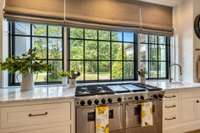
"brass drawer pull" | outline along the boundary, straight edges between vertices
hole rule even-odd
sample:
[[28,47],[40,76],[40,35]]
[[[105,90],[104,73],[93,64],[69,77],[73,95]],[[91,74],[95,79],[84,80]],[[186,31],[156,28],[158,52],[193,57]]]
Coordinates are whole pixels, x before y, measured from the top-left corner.
[[170,106],[165,106],[165,108],[176,108],[176,105],[172,105]]
[[163,96],[166,98],[175,98],[176,96],[177,95],[174,95],[170,96]]
[[175,120],[176,118],[177,117],[174,117],[170,118],[165,118],[165,120],[170,121],[171,120]]
[[48,115],[48,112],[44,112],[46,113],[38,114],[31,114],[31,113],[27,116],[31,117],[44,116]]

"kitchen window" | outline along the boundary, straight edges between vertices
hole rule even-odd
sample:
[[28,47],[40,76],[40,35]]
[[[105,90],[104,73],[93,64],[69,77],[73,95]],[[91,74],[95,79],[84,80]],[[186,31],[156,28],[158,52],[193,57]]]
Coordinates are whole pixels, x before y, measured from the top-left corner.
[[81,28],[75,28],[73,27],[68,29],[69,51],[69,55],[68,64],[70,69],[73,70],[80,71],[81,75],[77,80],[85,82],[90,81],[106,81],[129,80],[133,80],[137,79],[136,73],[137,67],[137,35],[133,32],[112,31]]
[[[26,52],[31,48],[36,48],[37,52],[38,59],[40,60],[44,60],[47,64],[51,64],[53,68],[51,71],[44,72],[33,75],[36,82],[37,83],[46,83],[59,82],[60,80],[58,73],[59,71],[63,70],[63,58],[64,54],[63,45],[63,27],[61,26],[56,25],[40,24],[21,22],[16,22],[12,21],[14,22],[9,22],[9,52],[10,56],[18,56]],[[20,82],[21,81],[21,77],[22,76],[17,73],[9,76],[9,83],[10,85],[14,85]]]
[[170,38],[166,36],[162,36],[147,34],[139,34],[139,51],[140,63],[140,67],[144,67],[145,68],[147,73],[146,76],[147,79],[164,79],[168,78],[168,70],[170,55],[169,57],[170,47]]
[[[170,37],[166,36],[161,36],[149,34],[139,34],[135,32],[127,31],[116,31],[73,27],[67,28],[67,36],[68,40],[65,40],[68,44],[67,53],[64,53],[64,26],[32,23],[25,22],[11,21],[9,24],[9,55],[12,56],[20,55],[25,52],[26,52],[31,48],[36,48],[38,52],[38,56],[39,60],[44,60],[48,64],[52,64],[54,70],[40,73],[34,75],[34,78],[37,84],[52,83],[57,83],[61,81],[58,75],[58,72],[64,69],[64,55],[68,55],[67,63],[68,69],[73,70],[80,71],[81,75],[78,79],[79,82],[88,82],[111,81],[137,80],[137,70],[142,66],[144,66],[147,72],[146,77],[148,79],[168,79],[168,69],[170,56]],[[19,84],[21,80],[21,75],[17,74],[9,74],[9,84],[14,85]]]

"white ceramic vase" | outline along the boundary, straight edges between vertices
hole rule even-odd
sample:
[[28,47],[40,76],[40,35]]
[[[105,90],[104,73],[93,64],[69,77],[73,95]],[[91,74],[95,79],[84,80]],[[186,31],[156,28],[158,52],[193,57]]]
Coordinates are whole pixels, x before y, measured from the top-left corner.
[[143,84],[145,84],[146,81],[145,77],[141,76],[139,76],[139,82]]
[[32,90],[34,85],[33,78],[33,74],[32,73],[28,73],[26,74],[22,74],[21,90],[21,91],[25,91]]
[[76,79],[69,79],[69,88],[75,88],[76,86]]
[[64,86],[68,86],[68,78],[67,77],[63,77],[62,80],[62,85]]

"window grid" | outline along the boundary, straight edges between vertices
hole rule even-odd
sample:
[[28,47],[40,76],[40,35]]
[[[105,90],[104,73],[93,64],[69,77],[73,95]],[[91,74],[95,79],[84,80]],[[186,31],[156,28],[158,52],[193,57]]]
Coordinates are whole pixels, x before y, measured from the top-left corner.
[[[159,36],[155,35],[152,36],[156,36],[156,40],[154,37],[154,42],[156,43],[150,43],[150,36],[152,35],[143,34],[145,35],[149,36],[148,37],[147,43],[143,42],[141,43],[140,41],[140,45],[147,45],[148,49],[148,59],[146,60],[140,60],[140,63],[144,63],[146,68],[146,64],[148,66],[147,77],[145,78],[150,79],[167,79],[168,77],[168,69],[170,62],[170,38],[166,36],[164,37],[166,37],[165,42],[165,44],[160,44],[159,41]],[[151,50],[150,46],[151,46],[154,45],[157,47],[157,59],[155,60],[150,59],[151,57]],[[165,60],[163,60],[159,59],[159,55],[161,51],[160,49],[159,51],[159,46],[165,46]],[[157,73],[156,77],[152,76],[151,75],[150,70],[151,72],[151,67],[152,67],[151,63],[156,63],[157,70],[156,74]],[[161,70],[160,63],[165,63],[165,76],[161,76],[160,73]]]
[[[109,40],[105,40],[98,38],[100,37],[99,35],[101,30],[95,30],[97,33],[97,38],[95,39],[87,39],[85,36],[86,33],[84,32],[88,29],[82,28],[80,29],[83,29],[83,38],[81,38],[71,37],[71,28],[69,28],[68,31],[68,42],[70,42],[70,44],[68,46],[69,51],[68,66],[69,70],[71,67],[71,62],[75,61],[79,61],[83,62],[83,81],[78,81],[81,82],[91,82],[108,81],[112,81],[131,80],[136,80],[137,78],[136,74],[137,58],[137,51],[135,51],[137,48],[136,38],[137,38],[136,34],[132,32],[130,33],[133,33],[133,38],[134,38],[133,42],[125,41],[124,38],[124,33],[126,32],[121,32],[122,34],[122,40],[120,41],[114,41],[112,37],[112,33],[116,31],[110,31],[104,30],[107,32],[109,32],[109,36],[110,36]],[[71,45],[72,40],[76,40],[83,41],[83,59],[72,59],[70,54],[71,54]],[[97,79],[95,80],[87,80],[86,77],[86,64],[84,64],[88,61],[95,61],[93,62],[97,63]],[[86,59],[85,54],[86,48],[86,41],[93,41],[97,43],[97,58],[95,59]],[[99,48],[100,42],[105,42],[109,43],[110,51],[109,49],[110,55],[109,59],[100,59],[99,50],[101,49]],[[103,79],[105,80],[100,79],[100,62],[102,62],[103,61],[108,62],[109,64],[109,79]],[[120,79],[114,79],[112,74],[112,70],[113,62],[114,62],[117,61],[121,63],[122,67],[121,72],[122,74]],[[122,56],[121,59],[112,59],[112,51],[113,43],[121,43],[121,52]],[[133,56],[134,58],[128,60],[127,58],[125,61],[124,56],[124,45],[125,43],[129,43],[133,45],[132,49],[133,51]],[[125,79],[124,70],[124,66],[126,62],[132,63],[133,67],[134,65],[134,70],[132,74],[133,77],[128,79]]]
[[[15,51],[16,41],[16,37],[18,37],[29,38],[30,40],[29,44],[31,49],[33,48],[33,39],[41,39],[41,38],[46,40],[46,44],[45,42],[46,48],[46,58],[40,58],[37,60],[41,60],[46,61],[47,65],[48,64],[51,62],[57,61],[58,62],[62,62],[62,66],[61,67],[63,70],[64,66],[64,53],[62,52],[61,56],[63,57],[59,58],[49,58],[49,40],[52,39],[60,39],[62,47],[62,51],[65,51],[64,50],[64,40],[63,36],[64,32],[64,28],[62,26],[61,35],[62,36],[50,36],[49,33],[49,26],[59,26],[57,25],[39,24],[38,25],[44,25],[46,28],[46,35],[44,36],[37,35],[33,35],[33,25],[37,25],[38,24],[32,23],[26,23],[29,24],[30,32],[28,35],[20,34],[15,32],[16,28],[16,23],[18,23],[19,22],[11,21],[13,22],[9,22],[9,56],[11,57],[16,55]],[[49,74],[52,72],[48,71],[46,73],[46,81],[42,82],[36,82],[36,84],[45,84],[54,83],[58,83],[61,81],[49,81]],[[19,85],[15,78],[16,74],[9,74],[9,85]],[[20,21],[19,23],[21,23]],[[60,25],[59,27],[61,27]]]
[[[118,41],[113,39],[112,33],[114,32],[118,32],[118,31],[114,31],[91,29],[97,31],[97,37],[96,39],[86,38],[86,28],[80,28],[83,29],[83,33],[82,38],[74,38],[70,36],[70,29],[72,28],[67,28],[67,37],[69,43],[67,51],[68,51],[68,60],[67,58],[68,69],[70,69],[70,63],[74,61],[74,62],[78,61],[83,63],[82,67],[83,71],[83,81],[78,81],[81,82],[88,82],[111,81],[133,80],[137,80],[138,76],[137,74],[138,64],[138,51],[139,53],[138,42],[139,42],[138,37],[139,34],[132,32],[130,33],[133,33],[133,38],[134,38],[133,42],[125,41],[125,37],[124,37],[126,32],[120,31],[122,34],[122,40]],[[156,42],[152,43],[150,41],[150,35],[148,35],[148,41],[146,42],[141,43],[148,46],[148,59],[142,60],[140,60],[140,64],[142,62],[148,65],[148,70],[147,79],[167,79],[168,77],[168,69],[170,62],[170,37],[166,37],[166,39],[165,44],[159,44],[159,36],[156,36],[157,40]],[[42,38],[46,40],[46,58],[42,58],[38,60],[43,60],[47,62],[47,64],[48,64],[53,61],[58,61],[62,62],[62,70],[64,67],[64,52],[62,52],[62,58],[49,58],[49,39],[61,39],[62,45],[62,51],[64,51],[64,27],[62,27],[62,36],[58,37],[59,36],[51,36],[47,33],[49,33],[49,26],[51,26],[52,25],[45,24],[43,25],[46,25],[46,35],[34,35],[33,32],[33,27],[34,23],[27,23],[31,25],[29,26],[30,30],[30,34],[20,34],[15,32],[15,22],[13,21],[14,22],[9,22],[9,56],[11,57],[16,54],[15,51],[15,41],[16,37],[20,37],[29,38],[30,40],[30,48],[33,48],[33,39],[36,38]],[[72,40],[76,40],[83,41],[83,59],[71,59],[70,56],[70,45]],[[90,62],[91,61],[96,63],[97,73],[97,79],[95,80],[87,80],[86,77],[86,62]],[[97,50],[96,59],[87,59],[86,56],[86,41],[94,41],[96,44]],[[100,62],[108,62],[109,64],[109,79],[100,79]],[[109,55],[110,55],[109,59],[104,59],[100,58],[100,43],[103,43],[101,42],[105,42],[109,44]],[[114,62],[119,62],[122,66],[121,70],[122,78],[118,79],[113,78],[112,69]],[[121,43],[121,52],[122,56],[121,59],[112,59],[112,51],[114,43]],[[125,59],[125,46],[126,42],[128,45],[129,43],[133,45],[133,58],[131,59]],[[133,71],[132,78],[128,79],[126,79],[125,74],[125,67],[126,63],[131,63],[133,68],[134,67]],[[157,48],[157,58],[156,60],[149,58],[151,57],[150,46],[154,44]],[[163,60],[159,59],[159,46],[165,46],[165,50],[166,54],[165,60]],[[151,69],[151,63],[156,63],[157,69],[157,76],[155,77],[151,77],[150,73]],[[166,73],[165,77],[161,77],[160,74],[160,63],[165,63]],[[16,83],[14,74],[9,74],[9,85],[17,85],[20,83]],[[101,39],[100,36],[100,31],[105,31],[109,32],[109,39]],[[35,84],[54,83],[59,83],[56,81],[49,81],[49,73],[51,73],[47,71],[47,78],[45,82],[39,82]]]

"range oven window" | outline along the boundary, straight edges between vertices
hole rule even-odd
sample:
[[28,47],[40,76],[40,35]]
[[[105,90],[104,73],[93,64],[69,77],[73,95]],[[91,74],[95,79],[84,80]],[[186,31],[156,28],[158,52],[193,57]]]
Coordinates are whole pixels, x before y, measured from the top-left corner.
[[139,65],[145,68],[147,73],[146,76],[147,79],[166,79],[168,76],[168,72],[170,56],[169,57],[170,47],[170,38],[166,36],[162,36],[143,34],[139,34],[139,49],[140,63]]
[[128,80],[132,80],[136,79],[137,61],[137,35],[133,32],[110,31],[106,30],[87,29],[83,28],[73,28],[68,28],[69,52],[69,68],[72,70],[76,70],[81,72],[81,76],[77,79],[84,82],[91,81],[103,81]]
[[[61,26],[56,25],[38,24],[32,23],[18,22],[14,22],[14,21],[9,23],[9,48],[10,53],[9,51],[10,56],[19,56],[24,53],[28,51],[31,48],[36,48],[37,52],[38,59],[40,60],[44,60],[47,64],[51,64],[53,68],[51,71],[44,72],[40,73],[34,75],[34,78],[37,83],[48,83],[57,82],[61,81],[57,73],[63,69],[63,57],[64,53],[63,46],[63,27]],[[14,85],[19,83],[21,81],[21,77],[22,76],[17,73],[9,76],[10,77],[9,79],[10,85]]]

